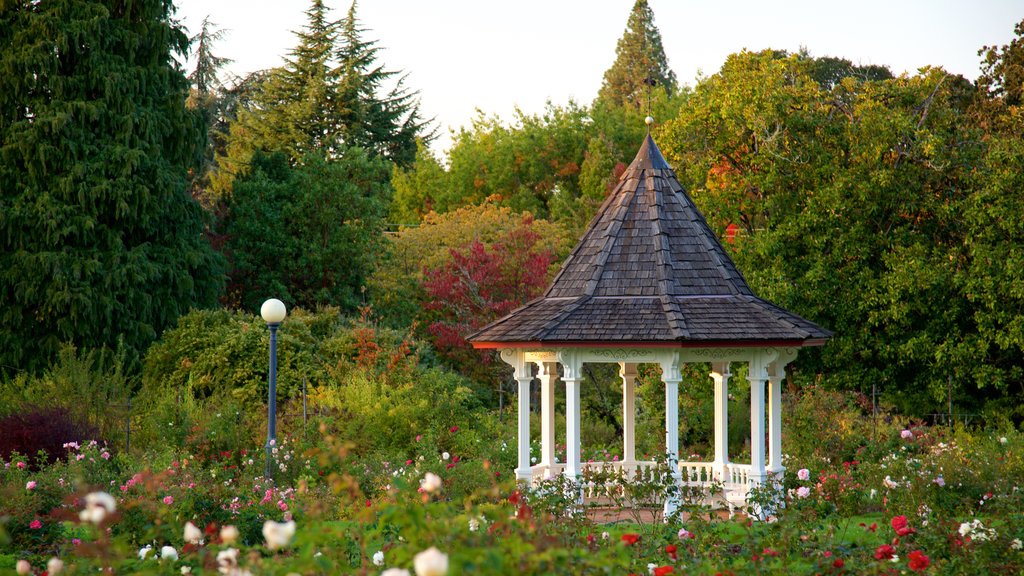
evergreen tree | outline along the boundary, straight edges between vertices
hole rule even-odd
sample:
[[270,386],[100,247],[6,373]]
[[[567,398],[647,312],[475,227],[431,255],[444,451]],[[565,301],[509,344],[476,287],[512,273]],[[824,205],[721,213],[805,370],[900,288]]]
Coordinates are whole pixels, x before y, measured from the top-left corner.
[[191,109],[198,110],[207,134],[206,143],[199,166],[191,173],[190,184],[192,196],[210,208],[214,201],[208,192],[210,175],[214,167],[217,152],[223,149],[227,133],[227,117],[230,100],[226,89],[220,78],[221,71],[232,60],[214,55],[215,44],[224,38],[225,30],[217,28],[207,17],[203,21],[199,32],[190,38],[190,43],[194,48],[193,53],[196,60],[195,68],[189,76],[190,90],[186,104]]
[[215,304],[221,285],[220,261],[201,236],[201,211],[186,190],[186,169],[196,161],[203,140],[197,116],[185,108],[188,83],[172,54],[185,55],[189,39],[171,19],[172,4],[159,0],[139,0],[135,2],[56,0],[45,2],[22,0],[8,3],[0,13],[0,302],[0,362],[5,368],[36,369],[43,367],[65,341],[86,348],[124,344],[129,351],[140,352],[190,307]]
[[[410,92],[404,85],[406,76],[386,69],[377,63],[379,48],[374,41],[362,40],[364,29],[360,28],[356,13],[356,3],[354,0],[347,14],[340,24],[340,41],[337,53],[339,64],[338,72],[342,79],[341,93],[343,106],[341,131],[349,145],[358,145],[403,167],[411,165],[416,157],[417,137],[429,144],[435,137],[434,131],[428,129],[428,122],[421,117],[416,92]],[[397,76],[393,87],[382,94],[387,83]]]
[[353,146],[361,147],[375,155],[408,167],[415,159],[417,136],[430,142],[434,133],[423,134],[427,124],[421,119],[416,93],[404,89],[404,77],[397,79],[393,88],[382,95],[386,84],[398,75],[377,62],[378,50],[374,42],[362,40],[354,2],[342,21],[330,21],[323,0],[312,0],[304,29],[297,33],[299,42],[283,67],[271,71],[246,107],[239,110],[237,121],[232,124],[226,152],[217,158],[221,173],[215,180],[218,192],[228,191],[235,177],[245,173],[254,151],[284,152],[294,166],[308,153],[322,154],[328,160],[342,156]]
[[658,86],[664,94],[669,96],[675,93],[677,85],[676,76],[670,68],[664,51],[660,32],[654,23],[654,15],[646,0],[637,0],[630,14],[625,32],[616,45],[616,62],[605,72],[603,83],[597,98],[598,102],[631,108],[640,111],[647,110],[647,86]]
[[644,121],[649,113],[661,124],[675,117],[687,94],[679,89],[674,72],[669,68],[659,31],[654,23],[654,15],[646,0],[637,0],[632,9],[625,30],[616,47],[616,59],[604,75],[603,83],[591,109],[594,129],[597,135],[589,144],[585,160],[581,168],[583,175],[579,201],[567,206],[575,225],[582,229],[617,180],[623,166],[629,163],[649,128]]

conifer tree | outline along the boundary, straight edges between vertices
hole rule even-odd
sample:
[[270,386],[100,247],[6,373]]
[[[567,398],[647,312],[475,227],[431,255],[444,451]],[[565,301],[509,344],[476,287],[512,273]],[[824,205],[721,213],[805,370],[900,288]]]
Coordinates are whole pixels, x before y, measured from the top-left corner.
[[647,107],[647,84],[659,86],[666,95],[672,95],[676,90],[677,82],[675,74],[669,67],[662,43],[660,32],[654,23],[654,15],[646,0],[637,0],[632,8],[624,34],[617,43],[615,63],[605,72],[603,83],[598,95],[598,102],[608,105],[629,107],[640,112]]
[[190,175],[190,188],[193,196],[208,207],[212,206],[213,202],[208,192],[210,175],[215,165],[216,154],[224,148],[228,125],[227,120],[231,103],[228,91],[219,77],[224,67],[233,61],[219,56],[214,53],[216,43],[224,38],[226,31],[219,28],[207,18],[203,20],[199,32],[190,38],[196,63],[193,71],[188,77],[190,88],[189,96],[186,103],[187,107],[198,112],[206,132],[206,143],[199,164]]
[[[346,155],[348,149],[355,146],[405,167],[415,160],[417,136],[429,142],[435,134],[425,132],[427,123],[421,118],[415,92],[409,92],[404,86],[404,76],[395,80],[396,72],[386,70],[377,60],[379,49],[374,41],[363,40],[356,14],[356,3],[352,4],[345,19],[330,22],[324,0],[312,0],[304,29],[296,34],[299,42],[283,67],[271,71],[246,107],[238,112],[237,121],[232,124],[226,153],[218,157],[220,174],[214,180],[220,193],[228,191],[234,178],[245,173],[255,150],[286,153],[293,165],[312,152],[329,160]],[[393,79],[395,85],[385,92],[386,84]]]
[[366,41],[361,38],[365,30],[360,27],[356,13],[356,4],[354,0],[347,14],[340,24],[340,42],[337,54],[342,85],[342,101],[345,105],[342,129],[350,145],[357,145],[388,159],[403,167],[411,165],[416,158],[417,138],[429,143],[435,136],[421,116],[416,98],[418,92],[410,92],[404,85],[406,75],[398,77],[393,87],[381,95],[387,83],[397,76],[398,72],[387,70],[376,62],[379,49],[375,41]]
[[106,0],[13,1],[0,10],[0,303],[0,363],[5,369],[41,369],[65,341],[86,348],[124,344],[129,352],[141,351],[190,307],[215,305],[222,284],[220,260],[201,237],[201,210],[186,190],[186,169],[195,162],[203,142],[199,121],[185,106],[188,83],[172,54],[184,55],[189,39],[171,19],[172,4],[165,0],[139,0],[129,3]]

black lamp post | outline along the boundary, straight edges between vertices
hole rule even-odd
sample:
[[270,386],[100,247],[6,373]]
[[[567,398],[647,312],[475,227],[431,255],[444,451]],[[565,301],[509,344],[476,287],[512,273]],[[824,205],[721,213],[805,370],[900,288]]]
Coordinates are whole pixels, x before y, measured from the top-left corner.
[[266,465],[265,476],[269,479],[273,479],[273,468],[274,464],[273,453],[276,442],[276,373],[277,369],[276,354],[276,342],[277,330],[286,316],[286,307],[279,299],[267,299],[261,307],[261,316],[265,320],[270,331],[269,360],[268,415],[268,431],[266,447]]

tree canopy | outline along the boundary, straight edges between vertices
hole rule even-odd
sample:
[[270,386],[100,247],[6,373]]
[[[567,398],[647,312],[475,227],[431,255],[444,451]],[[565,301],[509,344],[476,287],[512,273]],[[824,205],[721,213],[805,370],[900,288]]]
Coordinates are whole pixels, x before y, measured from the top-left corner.
[[[898,78],[850,74],[819,78],[820,60],[769,51],[731,55],[720,72],[698,84],[685,110],[659,133],[662,149],[718,231],[730,224],[740,225],[734,256],[756,292],[837,332],[835,338],[820,351],[802,354],[797,366],[809,379],[821,374],[831,386],[868,391],[874,384],[906,411],[918,414],[946,408],[950,383],[957,406],[977,409],[982,398],[1001,398],[1020,386],[1021,342],[1015,327],[1024,317],[1015,297],[1002,286],[1016,276],[1003,263],[1016,261],[1012,249],[1021,219],[1008,210],[1018,178],[1004,168],[1019,163],[1020,134],[986,132],[976,115],[990,95],[977,91],[968,81],[936,67]],[[1003,115],[1015,115],[1013,107],[1004,107]]]
[[390,192],[387,180],[391,166],[382,158],[370,156],[360,148],[351,148],[346,156],[329,161],[314,153],[307,154],[299,166],[291,167],[282,152],[267,156],[258,152],[253,158],[252,172],[237,181],[228,205],[228,215],[220,224],[225,240],[224,248],[232,265],[229,273],[228,304],[247,310],[257,310],[265,299],[272,297],[309,309],[327,305],[353,310],[361,303],[365,279],[373,269],[382,239],[381,226]]
[[65,341],[86,348],[123,345],[132,353],[140,352],[190,307],[215,305],[222,283],[221,261],[202,238],[202,212],[186,190],[186,170],[195,164],[203,141],[199,118],[184,107],[189,84],[173,56],[185,54],[189,40],[171,18],[171,4],[158,0],[132,2],[58,0],[51,2],[12,2],[0,11],[0,300],[0,365],[21,368],[42,368]]

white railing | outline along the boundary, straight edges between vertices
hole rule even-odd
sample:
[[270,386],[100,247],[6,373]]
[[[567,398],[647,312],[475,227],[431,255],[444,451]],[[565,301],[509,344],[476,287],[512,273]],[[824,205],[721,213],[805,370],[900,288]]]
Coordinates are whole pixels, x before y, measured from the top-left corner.
[[[580,486],[584,499],[596,499],[623,495],[623,481],[653,482],[663,480],[664,468],[659,469],[655,461],[633,462],[593,462],[581,463]],[[745,502],[751,483],[751,465],[730,463],[722,467],[710,462],[678,462],[680,486],[695,488],[717,488],[721,492],[708,497],[723,497],[731,505]],[[557,463],[550,465],[539,464],[532,467],[532,484],[536,487],[548,479],[564,473],[565,463]]]

